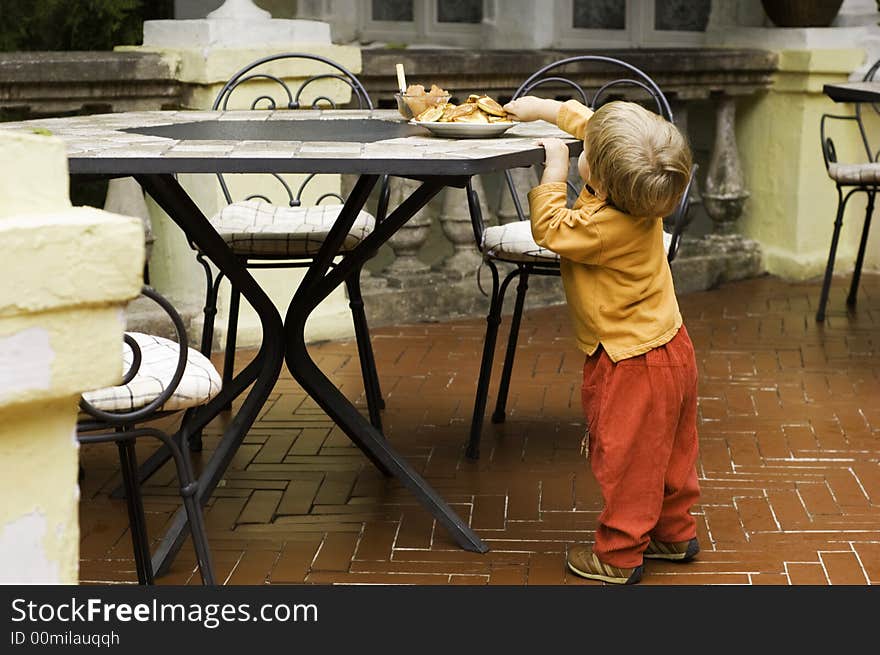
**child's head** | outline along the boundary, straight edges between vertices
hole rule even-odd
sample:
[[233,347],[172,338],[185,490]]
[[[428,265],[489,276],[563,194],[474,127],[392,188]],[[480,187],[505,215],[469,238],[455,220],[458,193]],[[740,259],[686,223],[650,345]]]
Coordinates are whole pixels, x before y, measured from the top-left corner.
[[619,210],[636,217],[671,215],[689,182],[692,162],[692,156],[686,140],[674,125],[660,116],[632,102],[615,101],[605,104],[596,111],[588,122],[584,142],[584,153],[579,163],[582,177]]

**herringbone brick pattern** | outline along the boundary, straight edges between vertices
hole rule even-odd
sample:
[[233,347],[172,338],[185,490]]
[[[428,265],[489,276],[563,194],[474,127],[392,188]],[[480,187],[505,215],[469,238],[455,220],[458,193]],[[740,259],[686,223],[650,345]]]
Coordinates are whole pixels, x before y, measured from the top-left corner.
[[[485,427],[481,460],[473,462],[463,456],[485,323],[482,319],[375,329],[374,344],[387,407],[384,417],[388,438],[491,546],[489,554],[463,552],[399,484],[385,481],[314,403],[285,374],[207,507],[207,520],[219,579],[227,583],[591,584],[565,572],[565,553],[569,544],[591,540],[602,499],[578,447],[583,429],[578,400],[582,356],[574,349],[564,306],[528,311],[523,323],[506,424]],[[813,322],[818,283],[793,284],[766,277],[681,297],[682,309],[700,364],[701,502],[696,511],[703,550],[697,561],[684,565],[647,561],[643,584],[866,584],[880,583],[880,276],[869,274],[863,281],[857,313],[844,312],[845,279],[836,280],[825,325]],[[84,447],[82,458],[88,474],[82,489],[81,579],[85,582],[135,580],[124,503],[106,495],[118,480],[113,446]],[[312,347],[318,361],[344,392],[364,406],[354,342],[332,342]],[[148,521],[153,535],[160,535],[177,503],[173,470],[166,465],[146,486]],[[189,545],[160,583],[199,583]],[[207,433],[205,457],[216,442],[221,419]]]

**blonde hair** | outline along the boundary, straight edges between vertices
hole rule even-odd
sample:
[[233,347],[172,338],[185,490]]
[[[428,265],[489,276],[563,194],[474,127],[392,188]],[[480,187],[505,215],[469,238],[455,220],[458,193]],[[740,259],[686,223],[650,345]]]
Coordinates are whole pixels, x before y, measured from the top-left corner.
[[585,155],[592,179],[607,195],[608,202],[621,211],[636,217],[664,217],[672,214],[689,182],[693,157],[685,138],[674,125],[660,116],[633,102],[615,101],[601,106],[588,121],[584,141]]

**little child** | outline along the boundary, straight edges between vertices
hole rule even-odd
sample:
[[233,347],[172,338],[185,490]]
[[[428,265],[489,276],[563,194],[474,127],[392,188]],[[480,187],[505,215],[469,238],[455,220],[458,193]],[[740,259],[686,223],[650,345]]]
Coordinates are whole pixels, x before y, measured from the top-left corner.
[[529,192],[532,233],[538,244],[560,255],[562,279],[579,349],[587,353],[583,371],[582,399],[588,433],[583,442],[604,501],[593,545],[571,546],[567,559],[569,568],[581,577],[619,584],[635,584],[642,578],[644,557],[686,562],[699,553],[695,520],[689,511],[700,495],[695,466],[698,451],[697,420],[697,371],[694,351],[679,311],[663,241],[662,218],[674,211],[688,184],[693,159],[686,141],[672,123],[632,102],[609,102],[594,112],[576,101],[561,102],[528,96],[512,101],[504,107],[515,121],[546,120],[585,142],[577,167],[585,186],[572,209],[566,207],[569,150],[560,139],[544,139],[545,167],[540,184]]

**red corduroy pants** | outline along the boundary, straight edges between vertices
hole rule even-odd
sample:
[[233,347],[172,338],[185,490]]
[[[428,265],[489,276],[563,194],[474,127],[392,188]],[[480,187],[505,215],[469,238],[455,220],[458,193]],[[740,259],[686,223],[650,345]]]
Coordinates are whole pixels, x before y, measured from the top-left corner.
[[589,431],[589,454],[592,470],[603,494],[604,508],[598,519],[594,551],[600,560],[613,566],[631,568],[642,564],[642,555],[651,538],[668,542],[687,541],[696,536],[696,523],[689,511],[700,495],[695,466],[698,450],[697,419],[697,371],[693,345],[683,325],[671,341],[644,354],[614,363],[602,347],[585,360],[582,393],[583,405]]

